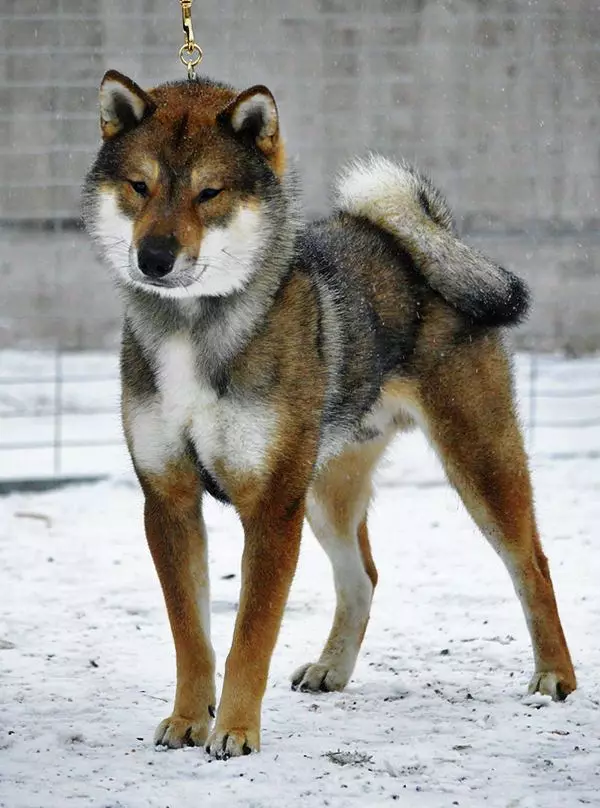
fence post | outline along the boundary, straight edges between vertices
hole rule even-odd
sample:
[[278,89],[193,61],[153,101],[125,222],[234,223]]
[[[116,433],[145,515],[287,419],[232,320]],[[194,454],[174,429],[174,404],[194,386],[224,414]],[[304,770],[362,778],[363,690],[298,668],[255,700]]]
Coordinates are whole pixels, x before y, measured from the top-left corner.
[[62,423],[62,411],[63,407],[62,396],[63,396],[62,355],[60,346],[56,349],[55,358],[55,367],[54,371],[55,379],[54,411],[53,432],[53,472],[55,477],[59,477],[61,473]]
[[529,366],[529,403],[528,426],[528,436],[529,454],[533,453],[534,447],[537,410],[537,387],[539,371],[537,354],[531,352]]

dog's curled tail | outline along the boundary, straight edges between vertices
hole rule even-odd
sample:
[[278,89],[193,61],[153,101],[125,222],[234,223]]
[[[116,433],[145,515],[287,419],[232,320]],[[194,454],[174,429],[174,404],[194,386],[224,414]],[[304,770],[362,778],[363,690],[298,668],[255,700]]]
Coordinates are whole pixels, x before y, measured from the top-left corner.
[[444,197],[426,176],[404,161],[393,162],[380,156],[372,155],[366,159],[355,161],[340,173],[336,186],[338,209],[369,220],[395,237],[410,254],[417,268],[429,285],[454,307],[484,325],[503,326],[516,324],[525,317],[529,304],[529,293],[526,285],[521,279],[457,239],[452,212]]

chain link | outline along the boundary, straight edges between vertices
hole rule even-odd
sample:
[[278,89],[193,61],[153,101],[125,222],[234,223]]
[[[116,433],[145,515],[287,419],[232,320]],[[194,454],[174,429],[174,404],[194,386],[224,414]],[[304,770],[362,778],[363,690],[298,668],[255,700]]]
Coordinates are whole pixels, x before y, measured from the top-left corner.
[[201,61],[203,57],[203,52],[199,45],[195,42],[191,14],[191,8],[193,0],[180,0],[182,15],[182,21],[185,39],[185,44],[179,49],[179,57],[181,62],[187,69],[189,81],[195,79],[195,68]]

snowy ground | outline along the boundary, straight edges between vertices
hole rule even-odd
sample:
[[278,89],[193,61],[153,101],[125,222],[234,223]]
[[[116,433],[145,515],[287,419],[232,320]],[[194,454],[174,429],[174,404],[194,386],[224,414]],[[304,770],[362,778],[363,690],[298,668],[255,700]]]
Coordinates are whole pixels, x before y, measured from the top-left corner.
[[[534,477],[542,533],[551,564],[563,620],[581,686],[563,705],[524,697],[532,667],[528,636],[507,574],[469,520],[419,435],[399,439],[381,475],[370,528],[381,579],[361,657],[349,688],[343,694],[300,694],[290,691],[287,677],[296,666],[317,656],[329,628],[334,594],[327,562],[308,530],[272,669],[263,711],[263,751],[257,756],[211,763],[201,749],[161,752],[151,745],[155,726],[170,710],[174,679],[174,654],[161,595],[142,533],[139,493],[127,471],[107,482],[41,494],[14,494],[0,499],[0,804],[4,808],[148,808],[262,806],[370,806],[447,807],[564,808],[580,805],[600,806],[600,547],[600,459],[600,426],[571,429],[539,426],[535,432]],[[207,505],[213,587],[213,636],[221,672],[231,636],[239,587],[240,531],[233,512],[211,501]],[[561,399],[560,391],[598,386],[600,360],[550,364],[542,383],[557,393],[552,412],[538,411],[539,421],[594,420],[600,400],[583,396],[582,410]],[[571,450],[589,450],[590,457],[565,458]],[[102,434],[102,416],[96,416],[94,433]],[[88,393],[78,392],[77,408]]]

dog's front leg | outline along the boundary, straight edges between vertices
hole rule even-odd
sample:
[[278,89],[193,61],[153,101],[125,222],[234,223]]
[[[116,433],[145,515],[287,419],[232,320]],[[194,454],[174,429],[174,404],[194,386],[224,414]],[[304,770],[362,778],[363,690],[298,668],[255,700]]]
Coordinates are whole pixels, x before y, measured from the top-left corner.
[[[270,661],[280,626],[284,608],[297,563],[304,512],[304,496],[282,494],[281,490],[268,490],[250,507],[238,505],[245,532],[245,544],[242,562],[242,590],[232,646],[226,662],[224,684],[215,727],[210,735],[206,749],[213,757],[222,758],[247,754],[260,748],[260,717],[261,705],[267,682]],[[285,480],[278,476],[271,488],[285,486]]]
[[206,538],[200,507],[201,494],[196,470],[188,460],[173,464],[161,475],[139,475],[145,497],[145,526],[147,539],[163,591],[176,650],[177,685],[173,713],[160,723],[155,734],[155,743],[173,748],[205,744],[215,708],[214,655],[210,639],[209,579]]

